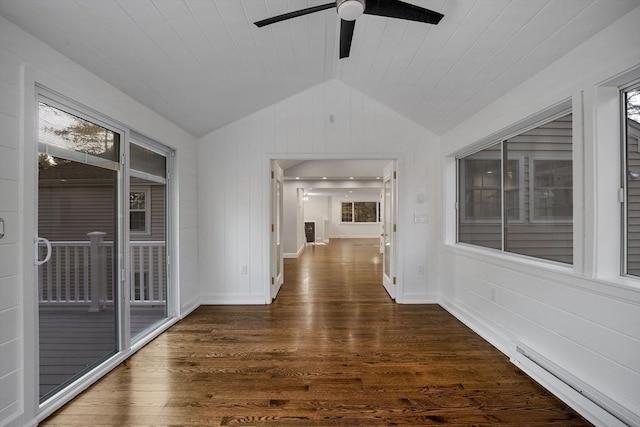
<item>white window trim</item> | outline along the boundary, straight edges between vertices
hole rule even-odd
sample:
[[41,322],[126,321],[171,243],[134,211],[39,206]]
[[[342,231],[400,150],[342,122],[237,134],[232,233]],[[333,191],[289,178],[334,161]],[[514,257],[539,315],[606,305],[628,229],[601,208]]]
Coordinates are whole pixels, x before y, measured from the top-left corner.
[[[554,217],[541,219],[535,218],[535,163],[539,160],[543,161],[546,160],[555,160],[572,161],[572,156],[563,154],[557,155],[533,154],[529,156],[529,223],[534,224],[573,224],[573,214],[571,218],[561,217]],[[572,187],[572,193],[573,191],[573,185]]]
[[[151,186],[142,186],[134,185],[130,187],[129,192],[145,192],[145,231],[133,230],[130,229],[130,234],[138,236],[143,235],[151,235]],[[139,212],[142,210],[133,210],[129,209],[129,212]]]
[[620,149],[621,151],[621,169],[623,172],[621,175],[621,188],[623,189],[624,195],[621,205],[621,211],[622,218],[620,232],[621,249],[620,276],[624,278],[630,278],[637,281],[638,276],[629,273],[629,179],[628,175],[629,171],[627,151],[628,147],[628,138],[636,139],[637,149],[640,153],[640,130],[636,126],[630,127],[627,120],[626,93],[635,90],[640,90],[640,81],[636,80],[628,84],[624,85],[619,88],[620,99],[621,141]]

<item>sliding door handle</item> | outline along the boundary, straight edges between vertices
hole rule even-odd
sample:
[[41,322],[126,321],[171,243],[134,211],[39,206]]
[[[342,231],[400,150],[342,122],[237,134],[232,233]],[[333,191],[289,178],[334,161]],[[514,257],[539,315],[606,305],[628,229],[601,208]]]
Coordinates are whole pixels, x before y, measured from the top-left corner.
[[[38,266],[42,265],[46,263],[51,259],[52,251],[52,247],[50,242],[46,238],[40,237],[35,237],[34,241],[35,245],[35,265]],[[39,259],[39,243],[45,243],[47,250],[46,255],[44,260]]]

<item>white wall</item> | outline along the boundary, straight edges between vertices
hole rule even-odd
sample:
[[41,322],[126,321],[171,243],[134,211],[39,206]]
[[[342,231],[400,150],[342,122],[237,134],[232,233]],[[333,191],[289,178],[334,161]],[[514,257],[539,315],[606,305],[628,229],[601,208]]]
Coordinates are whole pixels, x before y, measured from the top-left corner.
[[[577,378],[640,417],[640,283],[636,280],[617,278],[606,265],[611,254],[599,254],[601,246],[619,260],[619,238],[614,245],[603,240],[618,235],[619,205],[616,200],[619,171],[619,119],[613,114],[616,126],[606,127],[612,132],[602,132],[603,115],[608,107],[603,100],[610,91],[597,85],[640,64],[640,9],[632,12],[443,136],[441,142],[441,166],[444,172],[442,245],[442,304],[505,353],[513,356],[517,342],[523,342]],[[455,164],[452,155],[487,137],[566,99],[572,99],[574,118],[573,146],[574,154],[574,230],[576,254],[574,267],[563,267],[455,244]],[[612,158],[614,163],[606,163],[606,158]]]
[[[268,303],[269,262],[268,257],[268,191],[269,159],[336,159],[343,158],[366,159],[398,159],[399,201],[398,302],[422,302],[435,300],[437,288],[437,247],[435,243],[437,220],[422,224],[413,224],[413,213],[437,201],[438,175],[438,138],[409,120],[337,80],[332,80],[302,92],[200,138],[198,145],[199,181],[217,184],[199,186],[200,215],[213,217],[215,221],[201,221],[201,235],[208,237],[199,241],[200,271],[203,303]],[[427,204],[415,205],[415,193],[427,194]],[[248,275],[239,275],[239,265],[250,265]],[[419,274],[418,264],[425,265],[426,274]],[[333,124],[328,118],[332,113],[337,118]],[[432,178],[427,180],[428,170]]]
[[178,283],[180,290],[180,308],[186,312],[198,304],[197,259],[198,222],[196,180],[196,141],[193,137],[24,32],[0,16],[0,216],[4,218],[7,234],[0,242],[0,425],[26,425],[35,423],[38,396],[36,390],[34,342],[37,332],[35,321],[36,301],[32,253],[32,242],[34,231],[34,199],[37,189],[35,181],[36,151],[34,139],[24,137],[33,133],[23,127],[33,122],[35,114],[34,82],[66,96],[177,150],[177,163],[178,199],[176,205],[179,222],[176,234],[180,257],[174,265],[178,270]]
[[290,181],[285,181],[283,188],[283,217],[282,246],[283,256],[288,257],[295,257],[301,252],[304,247],[303,210],[303,203],[296,184]]

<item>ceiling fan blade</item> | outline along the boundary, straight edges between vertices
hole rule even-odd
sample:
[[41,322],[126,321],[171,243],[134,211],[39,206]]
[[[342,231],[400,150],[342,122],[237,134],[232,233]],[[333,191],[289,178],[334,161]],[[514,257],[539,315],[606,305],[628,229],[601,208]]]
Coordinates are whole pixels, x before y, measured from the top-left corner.
[[332,8],[336,6],[335,0],[333,2],[300,10],[287,13],[258,21],[254,23],[257,27],[261,27],[293,18]]
[[398,0],[367,0],[364,14],[374,15],[414,21],[433,24],[438,24],[444,15],[440,13]]
[[340,38],[340,51],[339,58],[341,59],[349,56],[356,21],[347,21],[341,19]]

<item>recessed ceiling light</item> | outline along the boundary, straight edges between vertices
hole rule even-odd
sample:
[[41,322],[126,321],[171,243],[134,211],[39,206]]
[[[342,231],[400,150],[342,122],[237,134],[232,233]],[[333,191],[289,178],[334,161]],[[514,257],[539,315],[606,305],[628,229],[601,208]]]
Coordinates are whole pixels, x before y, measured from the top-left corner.
[[352,176],[350,177],[348,178],[352,180],[355,178]]
[[328,178],[325,176],[321,178],[324,180],[325,180]]
[[298,180],[301,178],[297,176],[296,175],[295,179]]

